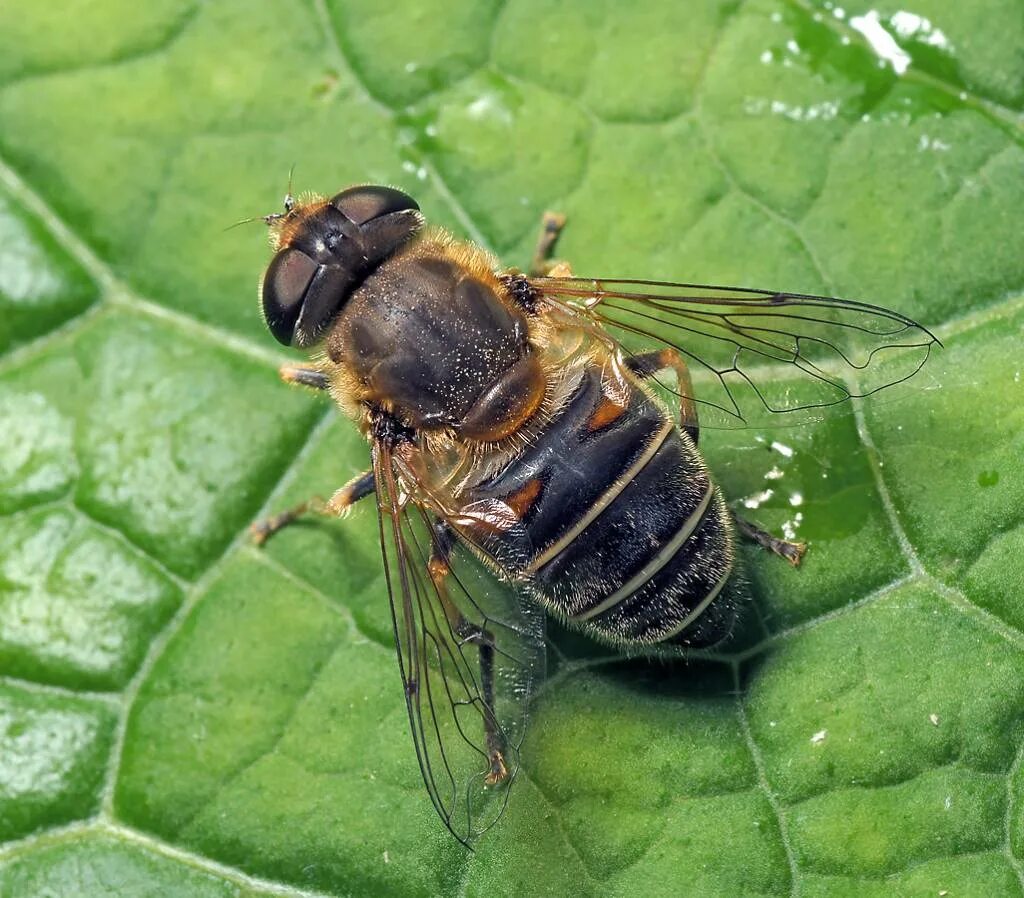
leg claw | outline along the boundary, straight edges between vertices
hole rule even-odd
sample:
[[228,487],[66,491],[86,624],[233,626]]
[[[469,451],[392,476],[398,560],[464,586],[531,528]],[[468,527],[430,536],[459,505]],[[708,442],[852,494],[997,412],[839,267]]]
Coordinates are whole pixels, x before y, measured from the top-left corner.
[[495,751],[490,758],[490,769],[486,775],[484,780],[486,785],[491,786],[495,785],[507,779],[508,773],[502,753],[499,751]]

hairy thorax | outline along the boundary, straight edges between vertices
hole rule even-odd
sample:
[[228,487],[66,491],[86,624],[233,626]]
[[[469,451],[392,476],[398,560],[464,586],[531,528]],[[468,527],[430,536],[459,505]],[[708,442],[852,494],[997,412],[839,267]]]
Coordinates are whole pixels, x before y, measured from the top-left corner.
[[423,240],[378,267],[354,293],[329,333],[325,348],[338,373],[336,386],[350,408],[363,404],[385,405],[418,432],[446,431],[463,440],[496,441],[519,429],[542,406],[547,380],[538,350],[531,339],[531,322],[525,311],[511,298],[505,285],[494,273],[485,254],[467,254],[464,248],[447,242]]

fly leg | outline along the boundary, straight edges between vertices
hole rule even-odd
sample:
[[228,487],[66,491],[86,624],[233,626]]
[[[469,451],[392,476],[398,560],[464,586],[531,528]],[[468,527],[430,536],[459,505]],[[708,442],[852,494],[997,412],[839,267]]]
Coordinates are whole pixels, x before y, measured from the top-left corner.
[[327,390],[330,385],[327,375],[315,368],[286,364],[279,367],[279,373],[282,380],[287,383],[296,384],[319,390]]
[[[328,502],[319,496],[315,496],[283,512],[253,523],[249,528],[254,543],[260,547],[273,535],[307,514],[315,514],[327,516],[340,516],[355,502],[375,491],[374,472],[368,471],[356,477],[336,492]],[[329,390],[330,382],[326,374],[316,368],[286,364],[280,367],[279,374],[284,382],[321,390]]]
[[495,715],[494,682],[494,661],[495,647],[493,634],[484,628],[466,619],[451,598],[445,581],[451,572],[449,560],[453,534],[449,526],[439,520],[434,526],[432,533],[432,549],[428,564],[429,573],[439,597],[452,632],[461,643],[472,643],[478,646],[483,704],[483,716],[489,768],[484,780],[487,785],[494,785],[506,779],[508,772],[505,760],[506,747]]
[[326,502],[322,497],[316,496],[280,513],[253,523],[250,527],[250,533],[255,544],[261,546],[272,536],[305,515],[312,514],[336,517],[340,516],[357,501],[375,492],[375,478],[373,470],[369,470],[355,477],[344,486],[335,492],[331,499]]
[[780,539],[741,517],[734,515],[737,527],[741,535],[746,539],[783,558],[795,567],[799,565],[807,547],[806,543]]
[[566,221],[565,215],[547,210],[542,217],[541,229],[529,270],[529,277],[540,277],[552,275],[555,269],[559,269],[556,276],[568,276],[568,266],[564,263],[555,262],[551,258],[551,254]]
[[693,441],[694,445],[698,444],[699,432],[698,414],[693,397],[694,393],[688,367],[680,353],[676,349],[667,348],[661,350],[632,356],[624,360],[626,365],[634,374],[644,379],[653,378],[660,372],[671,369],[675,372],[677,380],[677,391],[680,398],[680,421],[681,427]]
[[[688,434],[696,446],[699,435],[699,425],[692,384],[687,365],[678,351],[668,348],[630,357],[625,360],[627,367],[641,378],[649,378],[664,370],[671,369],[676,373],[678,389],[681,398],[680,415],[682,429]],[[744,538],[785,559],[794,566],[798,566],[807,548],[805,543],[780,539],[741,517],[734,515],[738,531]]]

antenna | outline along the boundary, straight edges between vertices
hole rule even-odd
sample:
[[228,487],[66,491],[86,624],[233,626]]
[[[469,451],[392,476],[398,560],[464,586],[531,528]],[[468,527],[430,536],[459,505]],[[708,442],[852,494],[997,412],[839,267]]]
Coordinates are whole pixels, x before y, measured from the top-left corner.
[[271,213],[271,214],[243,219],[225,228],[224,231],[228,231],[238,226],[259,220],[263,221],[268,225],[275,221],[285,217],[285,213]]
[[295,199],[292,193],[292,181],[296,163],[292,163],[289,171],[287,191],[283,202],[285,213],[273,213],[263,216],[259,216],[247,218],[238,221],[223,230],[228,231],[236,227],[258,220],[262,220],[268,225],[286,216],[294,207],[295,203]]
[[293,162],[289,171],[287,191],[284,200],[284,207],[286,212],[290,212],[294,206],[295,200],[292,191],[292,181],[296,163]]

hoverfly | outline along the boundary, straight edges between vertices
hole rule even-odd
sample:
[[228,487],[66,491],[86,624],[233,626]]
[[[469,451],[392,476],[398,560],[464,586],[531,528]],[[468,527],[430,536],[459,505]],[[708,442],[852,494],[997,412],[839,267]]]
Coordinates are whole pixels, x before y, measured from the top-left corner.
[[[488,252],[426,225],[416,202],[404,192],[383,186],[355,186],[330,197],[287,195],[284,212],[267,216],[274,255],[259,288],[266,326],[281,344],[319,349],[310,365],[282,367],[284,380],[327,391],[370,442],[372,467],[323,501],[311,501],[253,526],[258,543],[309,510],[339,515],[360,499],[374,494],[400,671],[417,759],[431,800],[447,828],[467,846],[500,817],[516,774],[530,688],[543,666],[545,612],[603,642],[626,649],[710,646],[728,637],[740,607],[731,586],[736,532],[798,565],[805,546],[777,538],[732,514],[698,453],[699,418],[741,423],[754,407],[774,412],[826,407],[907,379],[922,367],[937,339],[904,315],[866,304],[818,296],[654,281],[579,278],[547,258],[564,220],[548,213],[530,273],[501,268]],[[798,399],[778,402],[772,391],[780,366],[803,385]],[[659,383],[678,399],[678,420],[651,384]],[[702,390],[694,391],[689,370],[697,372]]]

